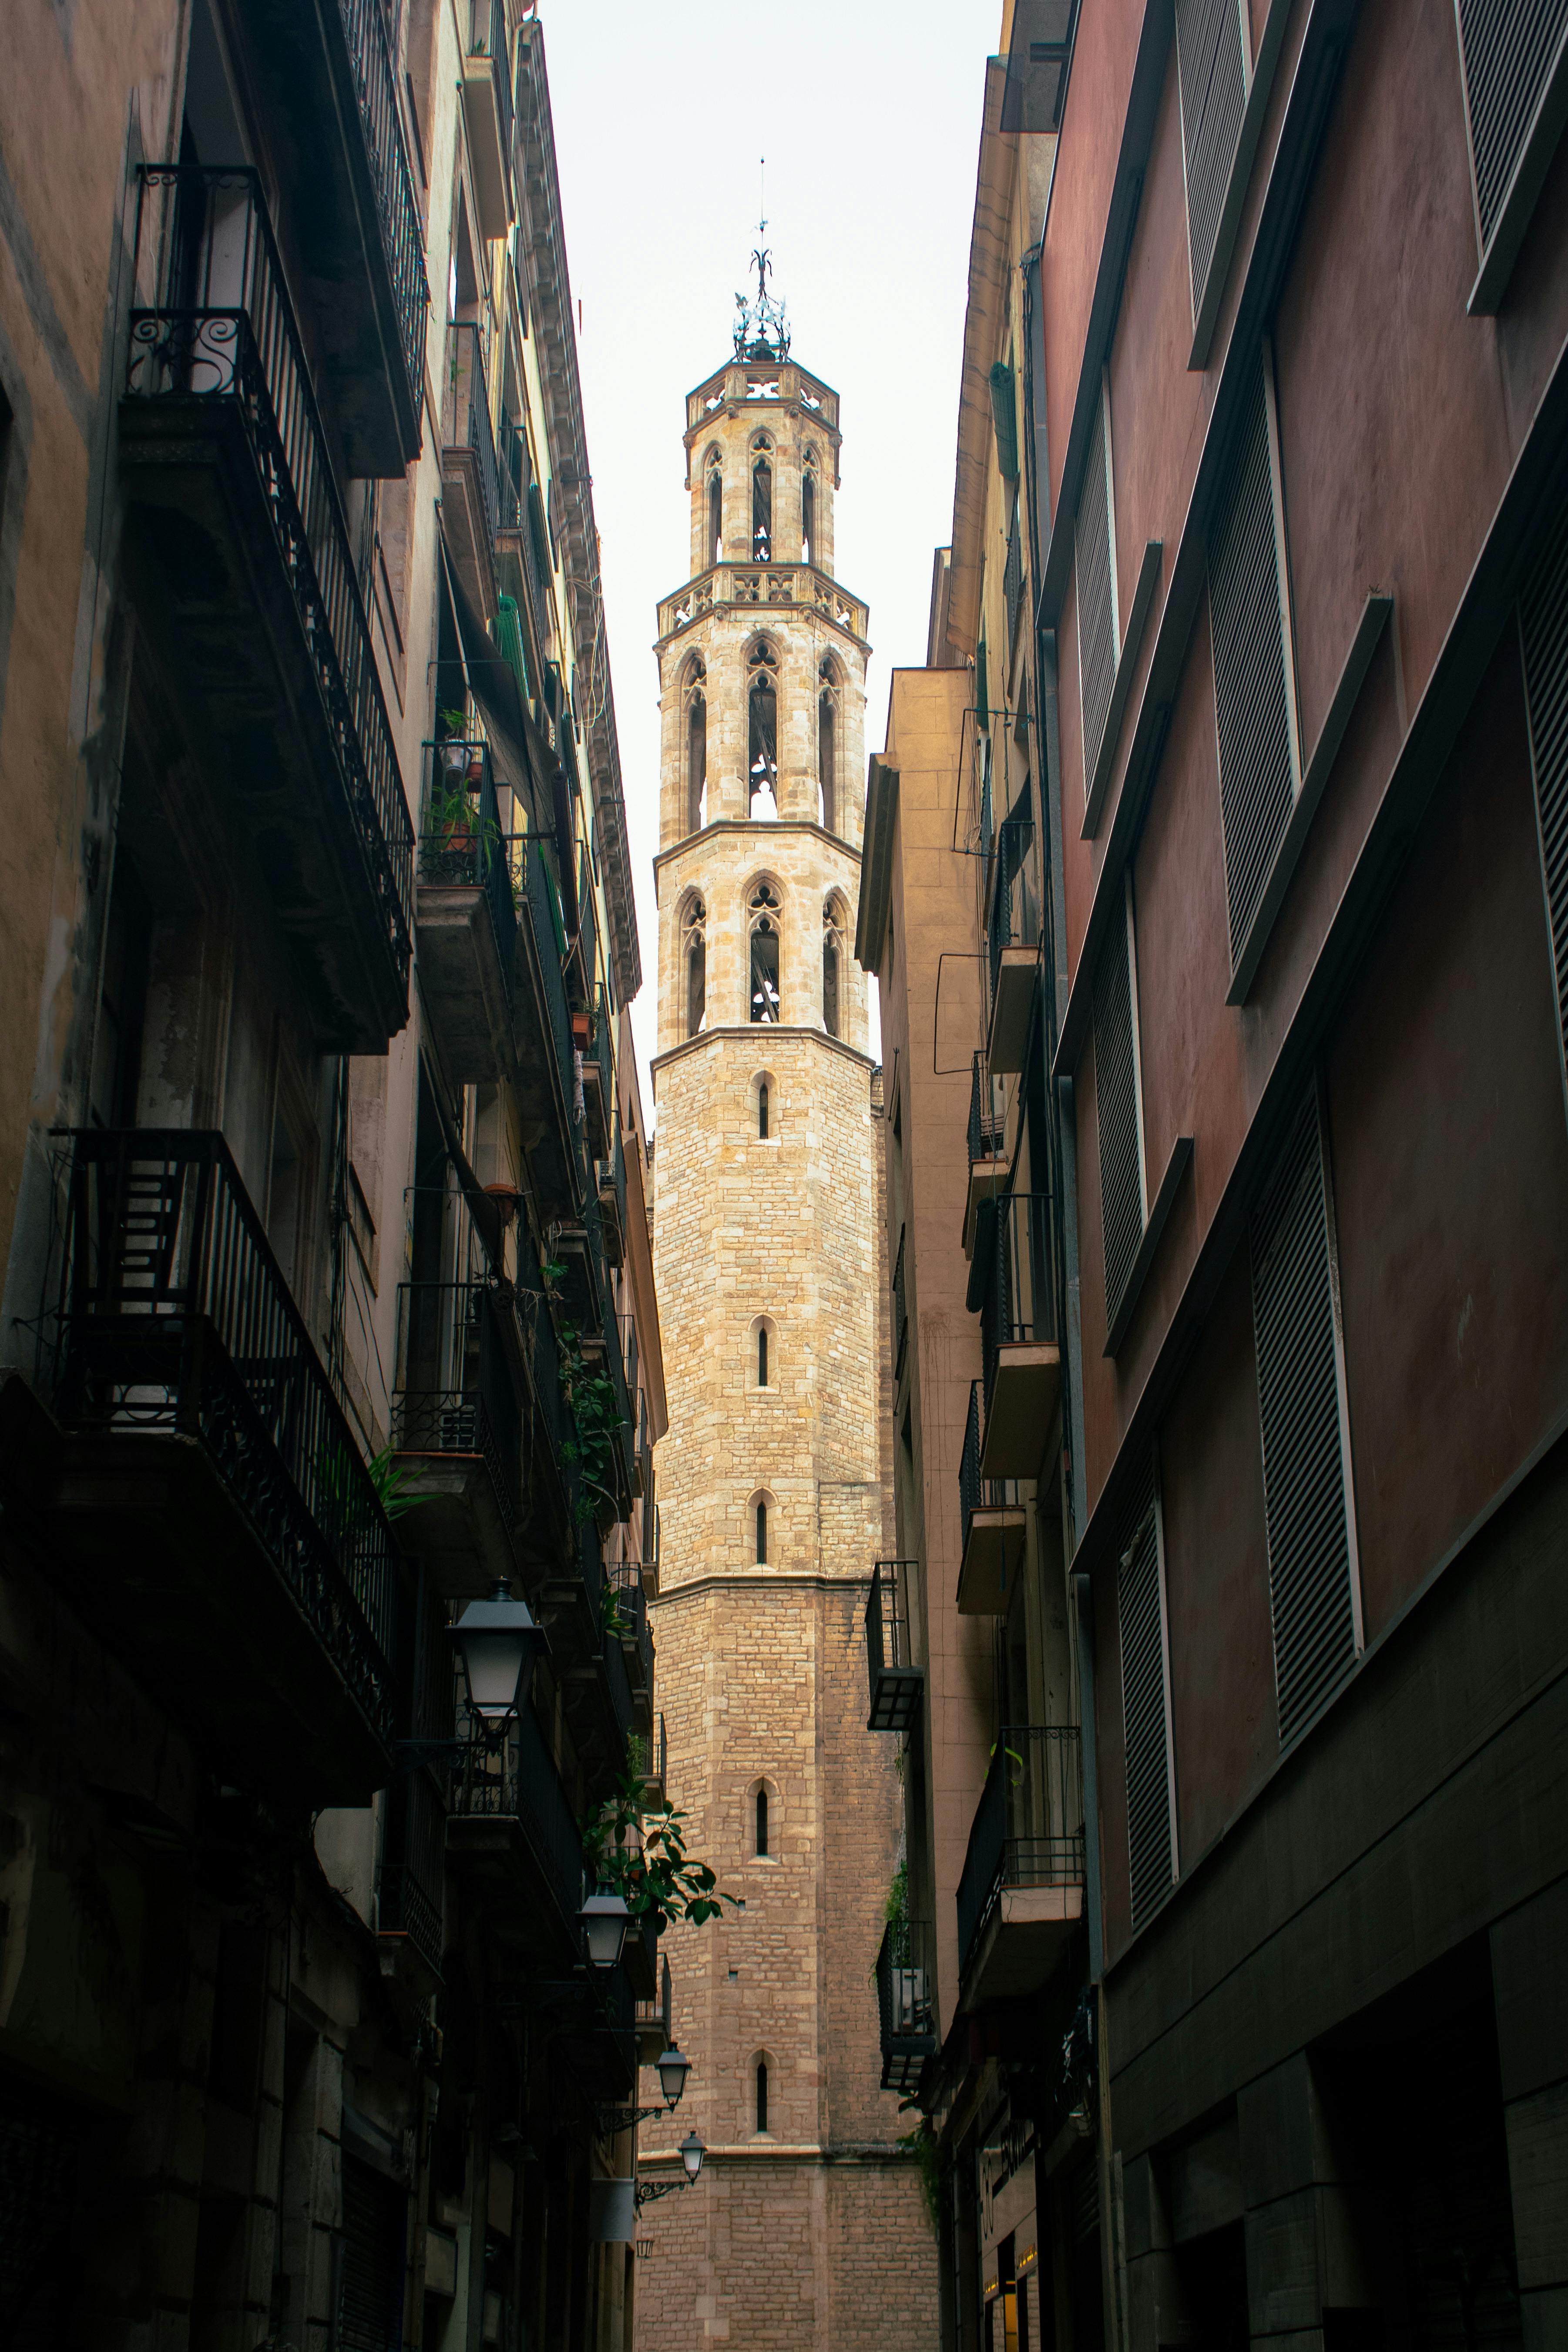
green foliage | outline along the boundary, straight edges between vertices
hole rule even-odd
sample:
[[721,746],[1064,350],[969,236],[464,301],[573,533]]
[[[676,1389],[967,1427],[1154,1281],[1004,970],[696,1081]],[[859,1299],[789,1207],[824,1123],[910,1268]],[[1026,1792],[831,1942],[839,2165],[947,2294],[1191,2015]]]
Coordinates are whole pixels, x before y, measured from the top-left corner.
[[[558,1329],[562,1382],[572,1412],[576,1435],[563,1442],[562,1453],[580,1465],[584,1491],[577,1499],[576,1517],[581,1525],[592,1515],[591,1491],[610,1501],[610,1469],[614,1443],[623,1422],[614,1381],[606,1370],[586,1363],[576,1328],[564,1321]],[[544,1269],[547,1285],[565,1270],[552,1263]]]
[[354,1536],[370,1524],[371,1515],[356,1469],[364,1471],[384,1515],[390,1522],[403,1516],[417,1498],[405,1490],[408,1473],[395,1462],[389,1446],[363,1461],[346,1446],[328,1441],[318,1448],[314,1462],[318,1510],[333,1517],[344,1534]]
[[906,1925],[909,1917],[908,1876],[907,1862],[900,1861],[891,1883],[885,1905],[884,1916],[888,1924],[900,1927]]
[[600,1592],[600,1616],[603,1632],[617,1639],[632,1633],[632,1623],[620,1606],[619,1591],[606,1577]]
[[[897,2145],[913,2155],[919,2169],[928,2216],[933,2234],[940,2238],[941,2218],[939,2162],[936,2139],[928,2118],[922,2116],[915,2128],[899,2138]],[[900,2102],[901,2108],[908,2108],[914,2102]]]
[[[647,1809],[642,1792],[642,1773],[633,1767],[619,1780],[614,1795],[584,1827],[584,1854],[599,1885],[621,1895],[636,1920],[652,1916],[657,1936],[673,1920],[700,1926],[721,1915],[722,1904],[737,1900],[719,1888],[711,1867],[688,1854],[682,1825],[688,1817],[668,1802]],[[633,1843],[632,1832],[641,1821],[641,1851]]]

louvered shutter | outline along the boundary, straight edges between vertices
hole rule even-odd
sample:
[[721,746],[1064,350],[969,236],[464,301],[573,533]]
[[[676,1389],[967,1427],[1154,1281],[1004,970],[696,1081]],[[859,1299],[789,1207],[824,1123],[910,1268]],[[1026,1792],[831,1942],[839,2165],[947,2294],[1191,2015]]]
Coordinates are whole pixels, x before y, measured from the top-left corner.
[[1346,1419],[1331,1253],[1331,1233],[1316,1087],[1302,1103],[1251,1217],[1250,1251],[1274,1655],[1281,1745],[1288,1743],[1313,1716],[1355,1660],[1360,1638],[1345,1437]]
[[1110,435],[1107,394],[1103,383],[1074,520],[1080,694],[1084,743],[1084,788],[1087,803],[1104,736],[1119,653],[1114,582]]
[[1124,922],[1112,924],[1095,976],[1093,1022],[1104,1253],[1107,1328],[1113,1323],[1143,1231],[1146,1212],[1135,1025],[1131,904],[1129,895]]
[[1175,0],[1175,11],[1194,316],[1197,316],[1215,244],[1226,195],[1238,144],[1247,89],[1239,0]]
[[1167,1634],[1157,1499],[1151,1459],[1128,1515],[1118,1586],[1131,1914],[1133,1927],[1140,1927],[1168,1892],[1174,1874],[1173,1781],[1170,1734]]
[[1208,543],[1208,562],[1218,750],[1232,959],[1239,959],[1290,814],[1298,780],[1275,478],[1265,360],[1254,372],[1226,483]]
[[1520,599],[1520,621],[1534,783],[1550,929],[1559,1027],[1568,1073],[1568,519],[1563,519],[1527,581]]
[[403,2189],[364,2162],[346,2153],[342,2157],[343,2232],[337,2345],[342,2352],[399,2352],[402,2340],[402,2315],[406,2246],[407,2198]]
[[1478,215],[1483,249],[1489,244],[1568,21],[1568,0],[1458,0],[1458,15]]

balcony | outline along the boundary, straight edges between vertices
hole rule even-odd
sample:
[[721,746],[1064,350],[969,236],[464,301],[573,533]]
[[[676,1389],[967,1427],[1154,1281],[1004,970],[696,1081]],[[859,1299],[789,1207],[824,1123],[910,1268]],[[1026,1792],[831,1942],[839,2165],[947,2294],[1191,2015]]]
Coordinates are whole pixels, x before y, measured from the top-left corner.
[[634,1724],[638,1736],[646,1738],[651,1733],[654,1650],[639,1562],[622,1561],[610,1564],[605,1571],[612,1591],[622,1655],[634,1704]]
[[972,1828],[957,1893],[959,1953],[963,2005],[971,2010],[987,2001],[1034,1993],[1049,1979],[1083,1915],[1085,1864],[1079,1733],[1075,1727],[1010,1726],[1000,1730]]
[[421,987],[446,1075],[455,1084],[491,1083],[510,1076],[514,1062],[514,996],[519,940],[509,844],[501,835],[489,749],[482,741],[449,741],[425,745],[426,788],[418,844],[416,919]]
[[425,1560],[443,1597],[480,1598],[515,1568],[513,1542],[520,1506],[521,1403],[504,1328],[505,1309],[488,1277],[399,1285],[396,1381],[392,1404],[392,1442],[410,1504],[403,1528],[406,1547]]
[[392,1783],[386,1801],[385,1857],[379,1872],[376,1915],[378,1948],[384,1964],[384,1974],[403,1984],[414,2000],[428,2000],[441,1986],[447,1809],[438,1776],[426,1766],[404,1774]]
[[444,534],[468,595],[488,623],[497,614],[499,589],[494,555],[502,509],[502,491],[492,426],[480,332],[477,324],[459,322],[448,326],[441,415],[442,518]]
[[986,942],[990,1005],[986,1055],[992,1076],[1016,1075],[1023,1070],[1036,995],[1041,940],[1040,909],[1032,873],[1034,826],[1030,819],[1010,819],[999,827],[986,858]]
[[1012,1192],[980,1206],[969,1280],[967,1306],[980,1314],[985,1420],[981,1471],[987,1479],[1036,1476],[1055,1418],[1060,1386],[1060,1352],[1056,1302],[1056,1272],[1053,1206],[1049,1194]]
[[525,434],[520,425],[503,416],[499,445],[501,508],[498,551],[503,562],[509,593],[519,593],[531,618],[534,645],[542,660],[548,660],[554,642],[553,604],[549,585],[552,573],[546,521],[531,465]]
[[510,159],[512,148],[513,107],[503,0],[469,0],[469,39],[463,65],[462,100],[481,237],[492,242],[505,236],[511,219]]
[[110,1645],[210,1759],[220,1775],[292,1808],[363,1804],[389,1778],[396,1706],[391,1668],[399,1595],[398,1556],[376,1490],[222,1136],[197,1131],[93,1131],[73,1135],[56,1413],[67,1433],[44,1488],[57,1568]]
[[635,2024],[637,2044],[637,2059],[640,2066],[650,2068],[671,2044],[673,2021],[671,1974],[668,1956],[662,1956],[659,1968],[659,1990],[657,1997],[637,2000],[635,2008]]
[[597,1528],[590,1516],[575,1527],[574,1560],[568,1552],[557,1552],[537,1582],[538,1612],[548,1632],[556,1677],[562,1690],[574,1748],[589,1768],[621,1770],[628,1741],[640,1720],[646,1732],[647,1712],[635,1701],[618,1630],[615,1594],[604,1570]]
[[668,1737],[664,1715],[661,1711],[652,1730],[647,1739],[647,1755],[643,1766],[643,1802],[649,1810],[662,1805],[668,1801]]
[[518,981],[513,1003],[517,1097],[522,1130],[542,1214],[547,1220],[576,1218],[584,1192],[582,1127],[574,1111],[573,1046],[563,974],[565,943],[555,890],[538,836],[528,834],[511,843],[512,863],[520,916]]
[[232,798],[255,872],[299,963],[321,1050],[378,1055],[406,1021],[413,921],[413,835],[348,532],[279,257],[254,173],[142,167],[138,179],[136,285],[157,298],[131,314],[129,360],[119,415],[119,460],[129,500],[128,527],[144,586],[139,607],[178,685],[205,776]]
[[[605,1158],[618,1129],[610,1019],[602,985],[594,988],[588,1047],[584,1051],[582,1074],[588,1150],[596,1160]],[[591,898],[584,899],[585,908],[591,906]]]
[[762,566],[726,564],[714,567],[695,577],[677,594],[661,602],[658,610],[659,642],[680,634],[716,610],[737,607],[743,614],[756,608],[809,613],[830,623],[857,643],[864,644],[868,619],[866,605],[845,593],[835,579],[811,566],[784,564]]
[[925,1670],[914,1662],[909,1615],[909,1587],[918,1563],[910,1560],[883,1560],[876,1563],[865,1617],[869,1696],[868,1731],[903,1733],[915,1722],[923,1697]]
[[936,2053],[934,1940],[929,1922],[890,1919],[885,1929],[875,1964],[882,2060],[881,2087],[911,2097],[916,2095],[925,2062]]
[[968,1178],[962,1245],[967,1259],[973,1256],[978,1214],[982,1203],[1008,1190],[1012,1164],[1007,1150],[1007,1117],[1003,1085],[991,1073],[985,1054],[977,1051],[973,1056],[971,1097],[967,1134]]
[[269,105],[278,185],[309,192],[289,220],[328,394],[342,436],[348,468],[353,475],[398,477],[420,453],[428,295],[423,256],[423,229],[399,114],[383,0],[250,0],[246,13],[255,28],[249,55]]
[[960,1473],[963,1547],[955,1604],[960,1614],[1005,1615],[1026,1557],[1027,1519],[1016,1480],[988,1477],[983,1473],[984,1420],[983,1382],[972,1381]]
[[447,1832],[447,1855],[454,1871],[484,1904],[489,1927],[506,1957],[518,1962],[569,1968],[581,1958],[582,1939],[578,1916],[586,1888],[580,1832],[543,1734],[531,1710],[524,1709],[493,1749],[480,1738],[470,1742],[452,1776]]
[[609,1264],[618,1268],[625,1260],[626,1231],[626,1176],[623,1144],[618,1128],[606,1152],[599,1155],[597,1169],[598,1202],[605,1254]]

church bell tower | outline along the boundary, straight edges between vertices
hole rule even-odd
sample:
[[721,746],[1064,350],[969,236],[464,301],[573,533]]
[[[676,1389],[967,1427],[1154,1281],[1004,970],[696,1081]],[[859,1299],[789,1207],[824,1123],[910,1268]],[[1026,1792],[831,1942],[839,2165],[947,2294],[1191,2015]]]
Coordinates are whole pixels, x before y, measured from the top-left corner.
[[881,1090],[868,1045],[866,982],[851,953],[861,848],[867,610],[834,575],[840,438],[837,394],[796,362],[760,253],[755,299],[742,304],[732,358],[687,398],[689,578],[658,611],[662,726],[655,1248],[670,1417],[658,1450],[659,1594],[652,1605],[671,1799],[689,1815],[688,1841],[741,1904],[717,1923],[668,1934],[676,2033],[695,2064],[679,2116],[643,2133],[644,2180],[671,2178],[679,2138],[693,2125],[710,2150],[698,2187],[644,2208],[636,2293],[637,2352],[679,2352],[717,2339],[748,2349],[916,2346],[933,2335],[935,2252],[895,2094],[882,2091],[873,1968],[899,1853],[900,1791],[891,1741],[868,1737],[863,1619],[874,1560],[892,1549]]

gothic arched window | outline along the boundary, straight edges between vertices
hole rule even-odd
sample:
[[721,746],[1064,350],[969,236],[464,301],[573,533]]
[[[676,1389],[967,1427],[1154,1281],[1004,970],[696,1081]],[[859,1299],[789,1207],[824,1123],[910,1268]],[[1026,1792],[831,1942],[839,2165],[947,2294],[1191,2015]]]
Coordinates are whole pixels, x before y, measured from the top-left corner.
[[706,562],[715,565],[722,560],[722,478],[721,459],[717,449],[709,454],[706,475],[707,520]]
[[[769,2129],[769,2070],[765,2059],[758,2059],[755,2070],[755,2108],[756,2119],[755,2129],[758,2134],[767,2134]],[[765,1796],[760,1801],[765,1804]]]
[[701,898],[694,897],[687,904],[682,916],[680,934],[682,963],[686,993],[686,1035],[696,1036],[705,1024],[706,941],[705,937],[706,913]]
[[752,562],[766,563],[772,560],[773,520],[773,443],[767,435],[759,435],[752,442]]
[[748,815],[766,822],[777,818],[778,656],[770,640],[761,638],[751,649],[747,663],[748,760]]
[[765,1859],[770,1855],[767,1788],[759,1786],[755,1799],[755,1854]]
[[776,889],[770,882],[763,881],[754,887],[749,901],[749,1016],[752,1023],[775,1024],[781,1019],[780,970],[780,899]]
[[707,716],[705,685],[705,667],[700,657],[693,657],[687,669],[686,711],[686,762],[689,833],[700,830],[704,818],[704,799],[707,778]]
[[821,664],[819,677],[818,729],[818,770],[821,801],[821,821],[827,831],[837,831],[838,681],[835,665],[829,657]]
[[817,480],[815,454],[808,451],[803,470],[802,488],[802,562],[810,564],[816,562],[816,533]]
[[828,897],[823,907],[822,997],[823,1025],[827,1034],[841,1037],[843,1011],[841,983],[844,966],[845,920],[842,906],[836,897]]

